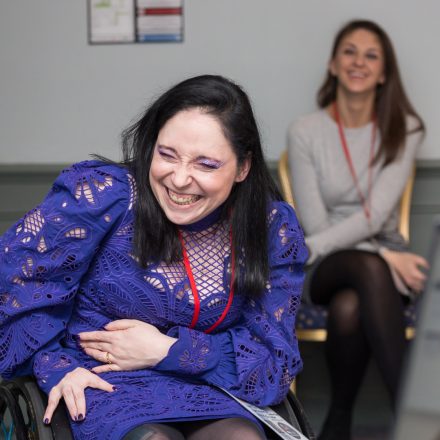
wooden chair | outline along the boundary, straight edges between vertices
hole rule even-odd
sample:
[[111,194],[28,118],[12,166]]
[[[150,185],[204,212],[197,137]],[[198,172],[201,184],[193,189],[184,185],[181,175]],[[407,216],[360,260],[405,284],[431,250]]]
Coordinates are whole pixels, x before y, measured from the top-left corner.
[[[327,336],[326,326],[327,316],[327,307],[310,304],[302,304],[297,314],[296,333],[299,341],[312,341],[321,342],[326,340]],[[414,169],[407,183],[400,202],[399,217],[399,230],[407,242],[409,242],[409,224],[411,200],[415,174],[415,169]],[[291,206],[295,207],[294,199],[288,163],[288,155],[286,150],[282,154],[278,163],[278,174],[281,192],[284,198]],[[406,335],[407,339],[411,339],[414,335],[415,315],[415,309],[413,303],[405,307]]]

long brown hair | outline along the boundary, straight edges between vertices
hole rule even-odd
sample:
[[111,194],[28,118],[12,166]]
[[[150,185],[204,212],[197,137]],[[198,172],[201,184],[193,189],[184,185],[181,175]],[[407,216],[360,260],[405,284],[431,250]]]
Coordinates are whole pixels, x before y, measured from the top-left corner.
[[[425,125],[411,104],[405,92],[401,79],[394,49],[390,39],[384,30],[374,22],[367,20],[352,20],[339,30],[334,40],[331,57],[333,59],[343,38],[349,34],[359,29],[363,29],[375,34],[379,40],[384,54],[384,67],[385,83],[377,85],[375,103],[375,110],[378,126],[381,136],[381,143],[377,157],[384,155],[386,165],[393,161],[404,147],[407,134],[409,133],[407,125],[407,116],[411,114],[419,123],[410,132],[420,131],[425,132]],[[318,104],[321,108],[325,108],[336,100],[338,79],[328,71],[325,79],[318,92],[317,98]]]

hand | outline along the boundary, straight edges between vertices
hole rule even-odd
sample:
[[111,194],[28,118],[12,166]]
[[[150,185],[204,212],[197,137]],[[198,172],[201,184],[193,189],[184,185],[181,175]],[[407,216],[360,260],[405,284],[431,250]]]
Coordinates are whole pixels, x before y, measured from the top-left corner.
[[167,356],[170,347],[174,344],[177,339],[168,336],[160,332],[157,328],[150,324],[137,320],[122,319],[111,322],[105,326],[105,330],[99,331],[84,332],[79,334],[80,339],[80,343],[86,354],[105,364],[92,369],[93,372],[100,373],[111,371],[134,370],[146,368],[154,366]]
[[48,397],[48,404],[43,419],[45,424],[49,424],[52,418],[54,412],[59,403],[60,399],[64,398],[67,409],[72,419],[76,421],[80,421],[84,419],[86,414],[86,404],[84,390],[88,387],[96,388],[108,392],[112,392],[116,389],[109,383],[90,371],[78,366],[76,369],[66,374],[62,380],[55,386],[51,390]]
[[386,261],[394,268],[404,281],[406,285],[416,292],[420,292],[423,290],[426,279],[426,275],[421,269],[429,270],[429,264],[424,257],[408,252],[399,252],[386,249],[381,251],[381,254]]

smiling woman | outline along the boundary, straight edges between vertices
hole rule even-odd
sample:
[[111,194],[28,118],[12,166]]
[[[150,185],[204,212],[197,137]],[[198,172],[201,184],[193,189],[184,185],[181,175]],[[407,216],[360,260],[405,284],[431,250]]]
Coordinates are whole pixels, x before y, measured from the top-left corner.
[[256,440],[266,438],[260,423],[229,394],[262,407],[283,401],[294,377],[303,367],[293,329],[303,283],[303,265],[307,257],[303,234],[294,212],[281,198],[264,163],[259,133],[247,95],[239,86],[220,76],[205,75],[183,81],[161,95],[123,135],[124,163],[97,160],[75,164],[62,172],[46,199],[0,238],[0,372],[3,378],[34,373],[40,387],[49,395],[44,421],[49,424],[61,398],[66,402],[75,439],[99,440],[165,439]]
[[377,36],[369,31],[361,28],[356,30],[344,37],[338,47],[334,57],[330,60],[329,70],[333,76],[338,78],[339,94],[362,94],[374,96],[371,92],[375,90],[377,86],[383,84],[385,80],[384,65],[384,56],[382,46]]
[[306,234],[306,242],[310,251],[309,264],[309,300],[317,304],[328,306],[327,354],[332,386],[332,401],[319,440],[347,440],[351,438],[352,409],[370,356],[376,359],[394,406],[405,349],[405,329],[402,305],[423,288],[427,263],[425,259],[408,251],[407,244],[398,231],[398,203],[413,168],[414,159],[424,131],[424,125],[407,98],[401,82],[395,55],[390,39],[383,29],[371,21],[358,20],[347,23],[336,35],[325,81],[318,93],[319,110],[294,122],[289,128],[289,159],[296,203]]
[[178,113],[166,123],[159,133],[150,169],[150,182],[152,190],[158,202],[169,220],[176,224],[182,225],[193,223],[205,217],[226,201],[234,184],[243,181],[249,172],[250,164],[250,159],[246,158],[239,166],[233,148],[225,137],[221,126],[216,118],[200,108],[194,108]]

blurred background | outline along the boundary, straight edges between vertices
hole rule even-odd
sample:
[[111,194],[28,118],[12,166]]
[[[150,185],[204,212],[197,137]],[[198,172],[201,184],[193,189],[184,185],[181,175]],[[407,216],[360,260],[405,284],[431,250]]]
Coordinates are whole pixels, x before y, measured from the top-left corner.
[[436,0],[330,0],[185,0],[184,5],[184,41],[180,43],[160,43],[97,45],[88,45],[87,0],[0,0],[0,130],[1,136],[0,163],[67,163],[86,159],[90,151],[119,158],[119,134],[153,97],[183,78],[204,73],[222,74],[242,84],[252,98],[261,128],[268,159],[277,159],[285,144],[286,127],[292,119],[315,108],[315,93],[324,76],[333,36],[342,24],[353,18],[373,19],[386,29],[395,45],[405,86],[415,107],[427,123],[428,134],[419,158],[440,158],[440,125],[437,120],[440,112],[440,57],[438,48],[440,5]]
[[[97,153],[116,160],[120,158],[120,133],[155,97],[175,83],[189,76],[208,73],[225,75],[241,84],[250,95],[261,130],[269,166],[276,175],[276,162],[286,143],[286,129],[290,122],[300,115],[314,110],[316,92],[324,76],[334,34],[347,21],[354,18],[372,19],[380,24],[389,34],[395,46],[405,87],[413,104],[427,125],[427,136],[418,156],[417,171],[411,214],[411,245],[414,251],[426,256],[429,243],[432,219],[440,210],[440,150],[439,146],[440,132],[440,52],[437,47],[440,40],[440,3],[435,0],[329,0],[185,0],[184,5],[184,41],[180,43],[153,43],[92,45],[88,43],[87,0],[0,0],[0,233],[41,200],[63,165],[90,158],[90,153]],[[304,343],[301,347],[305,368],[298,381],[298,394],[305,407],[314,428],[318,431],[328,403],[328,382],[321,343]],[[362,391],[356,418],[357,439],[385,438],[392,419],[385,392],[373,364]]]

